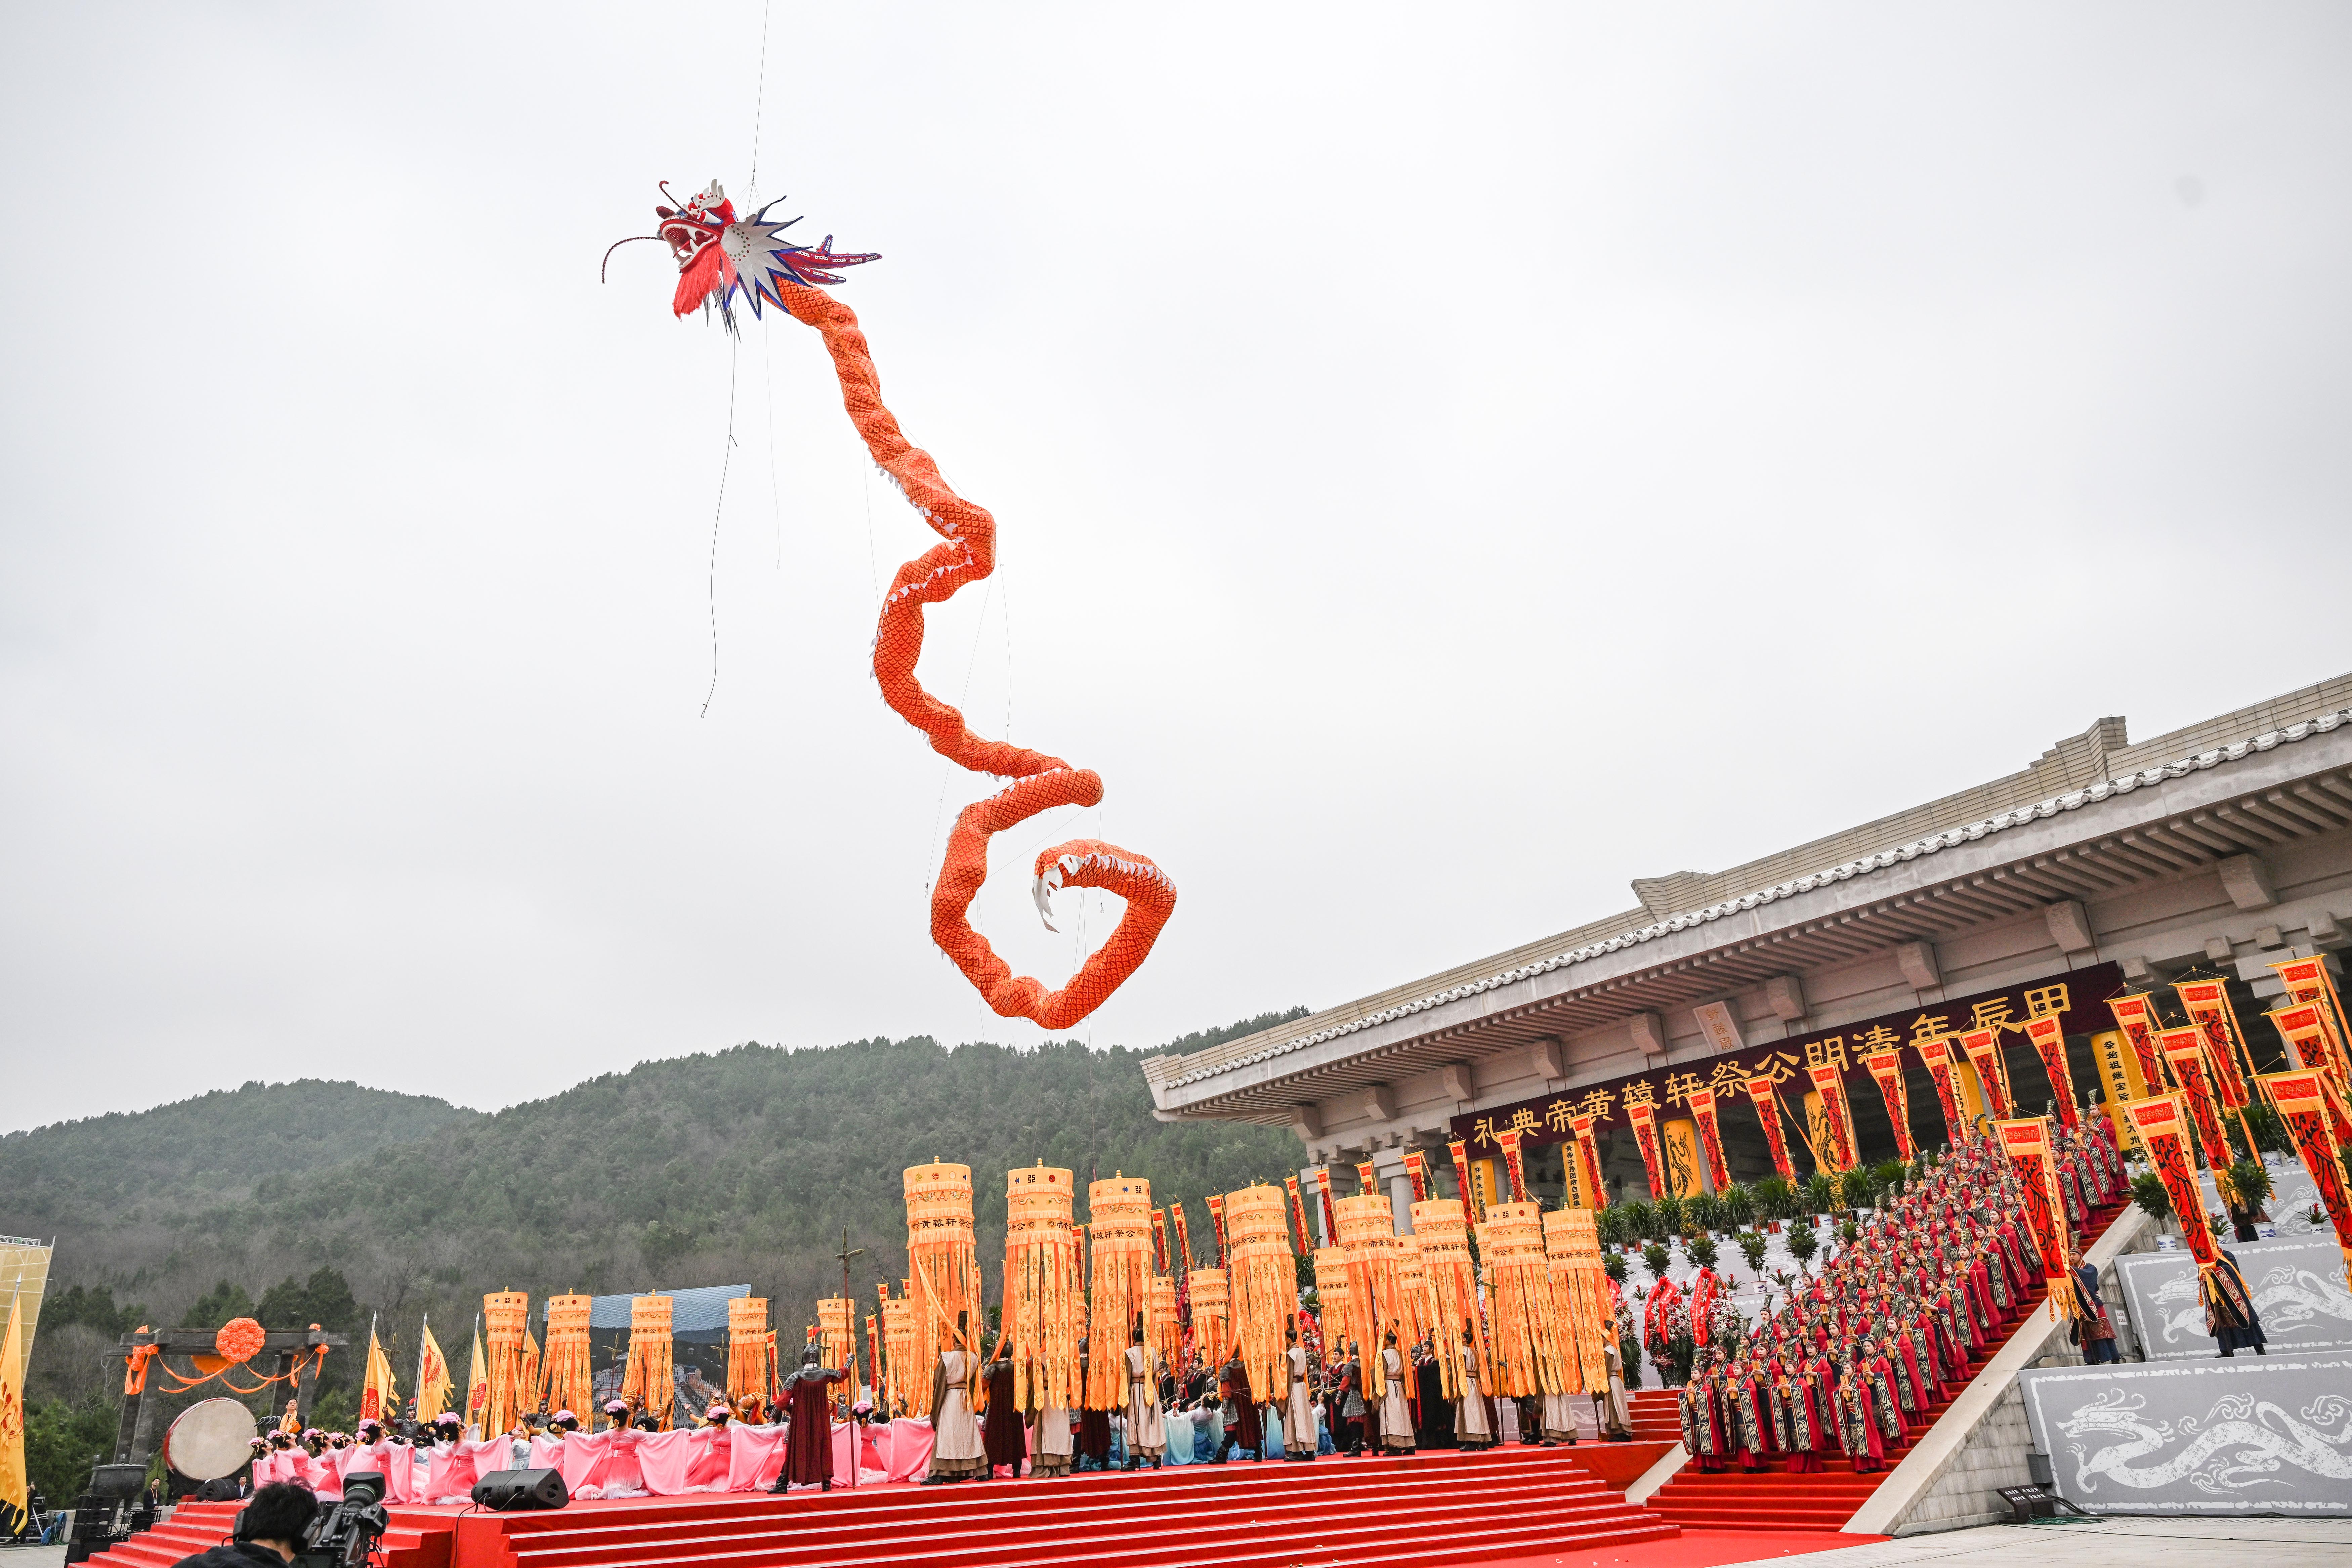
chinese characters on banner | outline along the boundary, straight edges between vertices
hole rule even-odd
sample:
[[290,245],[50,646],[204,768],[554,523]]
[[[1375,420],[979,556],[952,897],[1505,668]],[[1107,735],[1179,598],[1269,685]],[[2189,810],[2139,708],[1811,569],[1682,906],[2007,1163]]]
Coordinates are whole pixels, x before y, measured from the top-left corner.
[[[1448,1132],[1464,1146],[1461,1160],[1500,1157],[1502,1132],[1516,1131],[1522,1150],[1543,1148],[1622,1127],[1632,1131],[1654,1194],[1682,1190],[1667,1139],[1684,1135],[1664,1124],[1664,1108],[1685,1107],[1694,1163],[1712,1168],[1720,1151],[1722,1099],[1748,1102],[1739,1117],[1756,1116],[1779,1171],[1795,1179],[1779,1115],[1799,1110],[1781,1098],[1790,1079],[1822,1093],[1823,1133],[1843,1149],[1821,1148],[1821,1163],[1843,1168],[1860,1157],[1845,1078],[1873,1058],[1911,1045],[1928,1066],[1954,1142],[1970,1128],[1979,1071],[1954,1067],[1949,1055],[1955,1037],[1979,1035],[1988,1054],[1981,1070],[1999,1073],[1998,1114],[2008,1120],[2017,1102],[2000,1052],[2009,1046],[2032,1051],[2028,1026],[2043,1017],[2055,1020],[2057,1039],[2105,1026],[2106,1002],[2123,990],[2119,966],[2103,963],[2041,978],[2029,984],[1929,1005],[1724,1055],[1696,1058],[1592,1085],[1454,1117]],[[2053,1098],[2071,1097],[2071,1078],[2053,1086]]]
[[1898,1155],[1907,1163],[1916,1158],[1916,1146],[1909,1128],[1907,1097],[1900,1056],[1897,1051],[1890,1049],[1872,1053],[1863,1058],[1864,1065],[1877,1081],[1887,1108],[1897,1147]]
[[[2224,982],[2213,979],[2177,984],[2175,987],[2189,1017],[2202,1031],[2215,1086],[2223,1105],[2233,1110],[2242,1110],[2249,1102],[2246,1079],[2238,1058],[2246,1048]],[[2245,1072],[2251,1072],[2251,1054],[2247,1052]]]
[[2159,1044],[2185,1098],[2199,1142],[2209,1163],[2218,1169],[2230,1163],[2233,1157],[2228,1145],[2206,1073],[2203,1030],[2193,1026],[2159,1032]]
[[2150,1087],[2143,1077],[2137,1055],[2128,1047],[2124,1033],[2120,1029],[2099,1032],[2092,1037],[2093,1053],[2105,1097],[2106,1107],[2119,1149],[2137,1148],[2136,1138],[2122,1110],[2123,1105],[2147,1093]]
[[2309,1068],[2258,1076],[2315,1184],[2347,1261],[2352,1261],[2352,1194],[2347,1192],[2339,1143],[2329,1122],[2328,1089],[2322,1068]]
[[2059,1288],[2072,1274],[2067,1251],[2069,1230],[2050,1143],[2050,1122],[2046,1117],[1996,1121],[1995,1130],[2021,1182],[2025,1199],[2025,1212],[2051,1287],[2050,1299],[2053,1316],[2077,1316],[2071,1304],[2075,1292]]
[[2352,1117],[2347,1117],[2345,1094],[2340,1076],[2331,1063],[2344,1059],[2327,1037],[2328,1018],[2317,1002],[2300,1002],[2267,1014],[2301,1067],[2317,1069],[2333,1134],[2340,1143],[2352,1144]]
[[2056,1092],[2053,1099],[2060,1124],[2071,1131],[2079,1121],[2079,1110],[2075,1102],[2071,1074],[2066,1058],[2063,1034],[2058,1020],[2045,1016],[2028,1020],[2025,1030],[2029,1042],[2033,1046]]
[[2108,1006],[2138,1063],[2147,1091],[2162,1092],[2170,1083],[2156,1037],[2162,1026],[2152,1007],[2149,997],[2142,993],[2111,998]]
[[2212,1267],[2219,1258],[2196,1178],[2189,1119],[2180,1092],[2172,1092],[2132,1102],[2126,1110],[2168,1196],[2186,1244],[2202,1269]]

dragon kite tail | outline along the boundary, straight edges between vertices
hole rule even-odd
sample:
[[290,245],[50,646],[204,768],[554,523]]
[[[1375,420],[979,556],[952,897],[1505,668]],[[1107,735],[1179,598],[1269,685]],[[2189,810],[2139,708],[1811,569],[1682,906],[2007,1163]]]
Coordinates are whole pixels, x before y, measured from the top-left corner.
[[898,568],[880,613],[873,655],[873,669],[887,704],[928,736],[934,750],[963,768],[1013,781],[1000,791],[963,808],[955,822],[931,899],[932,937],[1000,1016],[1028,1018],[1047,1030],[1068,1028],[1087,1016],[1143,963],[1175,906],[1173,881],[1147,857],[1098,840],[1078,838],[1044,850],[1034,861],[1033,890],[1043,914],[1057,888],[1095,888],[1118,894],[1128,908],[1109,938],[1057,992],[1029,976],[1016,976],[969,921],[969,909],[985,879],[990,837],[1056,805],[1096,805],[1104,795],[1100,775],[1048,754],[972,734],[959,710],[925,691],[916,676],[925,627],[923,605],[945,601],[966,584],[987,577],[994,571],[995,521],[986,510],[954,493],[929,456],[908,441],[881,397],[878,374],[854,310],[820,289],[777,279],[773,295],[793,317],[820,331],[835,366],[845,409],[875,464],[893,480],[941,542]]

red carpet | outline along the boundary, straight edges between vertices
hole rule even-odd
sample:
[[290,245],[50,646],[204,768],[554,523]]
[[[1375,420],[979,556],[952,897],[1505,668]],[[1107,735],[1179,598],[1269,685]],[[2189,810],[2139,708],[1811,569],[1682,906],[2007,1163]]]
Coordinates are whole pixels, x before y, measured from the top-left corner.
[[[926,1488],[904,1485],[786,1495],[719,1494],[577,1503],[563,1510],[502,1514],[399,1507],[388,1568],[814,1568],[824,1565],[1117,1568],[1321,1568],[1323,1564],[1381,1568],[1582,1552],[1591,1561],[1647,1542],[1671,1543],[1678,1529],[1625,1500],[1570,1457],[1584,1451],[1512,1447],[1480,1454],[1444,1452],[1407,1458],[1244,1464]],[[94,1561],[110,1568],[160,1568],[226,1534],[234,1505],[187,1505],[166,1524]],[[1696,1568],[1696,1560],[1660,1560],[1656,1568]]]
[[1686,1529],[1675,1538],[1594,1551],[1559,1550],[1493,1561],[1486,1568],[1718,1568],[1722,1565],[1835,1550],[1883,1542],[1889,1537],[1806,1531],[1785,1532]]
[[[1733,1468],[1717,1474],[1704,1474],[1689,1464],[1647,1500],[1647,1506],[1687,1531],[1840,1531],[1948,1407],[1948,1400],[1932,1403],[1924,1426],[1914,1418],[1911,1439],[1887,1444],[1885,1470],[1858,1475],[1843,1453],[1824,1453],[1821,1473],[1789,1475],[1785,1458],[1770,1458],[1765,1470],[1750,1474]],[[1681,1437],[1676,1391],[1643,1389],[1632,1394],[1633,1426],[1639,1438]],[[1969,1363],[1971,1381],[2014,1332],[2028,1323],[2048,1324],[2041,1310],[2047,1289],[2036,1280],[2023,1314]],[[2084,1245],[2087,1247],[2125,1211],[2121,1205],[2094,1213]],[[1872,1538],[1858,1535],[1843,1538],[1841,1544],[1857,1543]]]

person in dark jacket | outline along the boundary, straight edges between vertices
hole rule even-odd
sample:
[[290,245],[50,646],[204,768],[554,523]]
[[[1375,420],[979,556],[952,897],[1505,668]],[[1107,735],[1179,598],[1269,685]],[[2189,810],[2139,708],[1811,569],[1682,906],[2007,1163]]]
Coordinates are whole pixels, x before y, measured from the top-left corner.
[[297,1556],[317,1512],[317,1500],[308,1489],[293,1482],[278,1482],[261,1487],[237,1516],[234,1541],[181,1559],[173,1568],[283,1568]]

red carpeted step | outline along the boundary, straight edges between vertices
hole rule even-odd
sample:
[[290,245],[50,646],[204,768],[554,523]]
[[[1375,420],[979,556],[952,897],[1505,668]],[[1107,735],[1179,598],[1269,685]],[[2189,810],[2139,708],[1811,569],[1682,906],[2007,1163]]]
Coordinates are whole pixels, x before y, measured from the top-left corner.
[[[1513,1447],[1488,1452],[1214,1466],[927,1488],[891,1486],[774,1495],[725,1494],[578,1503],[564,1510],[498,1515],[454,1509],[394,1507],[392,1568],[1160,1568],[1174,1554],[1192,1568],[1284,1568],[1305,1558],[1346,1568],[1400,1568],[1528,1555],[1568,1548],[1620,1549],[1677,1536],[1679,1527],[1626,1500],[1563,1450]],[[114,1568],[158,1568],[215,1543],[228,1531],[234,1505],[206,1505],[106,1554]]]
[[[782,1563],[913,1568],[913,1564],[1016,1563],[1037,1568],[1159,1568],[1177,1542],[1213,1528],[1215,1539],[1179,1554],[1202,1568],[1248,1568],[1294,1563],[1307,1550],[1320,1562],[1375,1567],[1505,1556],[1566,1545],[1613,1546],[1672,1537],[1676,1528],[1628,1503],[1555,1450],[1507,1449],[1486,1454],[1216,1467],[922,1489],[898,1487],[773,1498],[736,1496],[583,1505],[565,1512],[501,1516],[497,1565],[462,1545],[457,1568],[575,1568],[676,1564],[682,1568],[763,1568]],[[493,1521],[468,1520],[469,1536]]]

